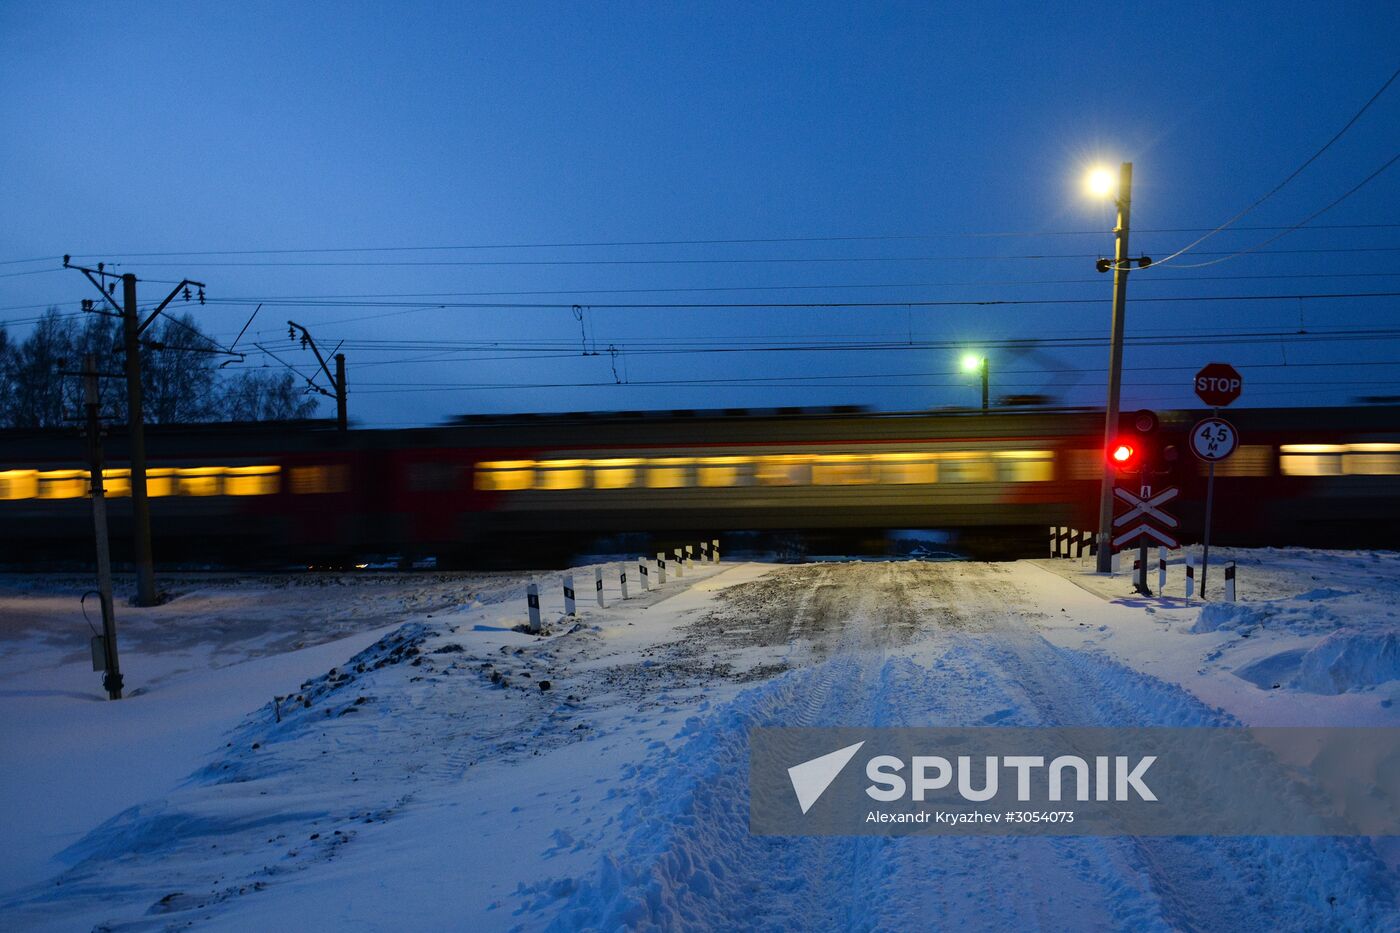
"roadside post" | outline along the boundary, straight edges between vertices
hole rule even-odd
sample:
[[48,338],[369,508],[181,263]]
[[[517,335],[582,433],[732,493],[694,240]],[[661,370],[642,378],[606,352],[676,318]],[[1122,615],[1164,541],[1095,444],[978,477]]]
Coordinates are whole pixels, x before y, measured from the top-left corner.
[[683,578],[685,570],[685,551],[681,548],[676,548],[673,552],[676,558],[676,573],[678,578]]
[[641,588],[643,592],[648,592],[650,588],[648,569],[646,562],[643,558],[638,558],[638,569]]
[[541,619],[538,584],[531,582],[527,588],[527,603],[529,615],[529,629],[531,633],[538,633],[541,629]]
[[1225,564],[1224,571],[1224,586],[1225,600],[1228,602],[1236,602],[1236,563],[1233,561],[1229,561]]
[[1242,377],[1232,365],[1223,363],[1209,363],[1198,372],[1192,385],[1199,398],[1213,409],[1213,416],[1195,423],[1191,432],[1191,447],[1196,456],[1209,464],[1201,566],[1200,595],[1205,600],[1210,536],[1213,516],[1215,463],[1232,455],[1239,443],[1239,436],[1233,425],[1218,417],[1219,408],[1228,406],[1239,397],[1242,391]]
[[602,566],[595,566],[595,584],[597,603],[600,608],[606,608],[604,600]]
[[658,587],[664,585],[666,581],[666,561],[664,552],[657,552],[656,561],[658,572]]
[[711,544],[711,555],[713,563],[718,564],[720,561],[719,539],[712,539]]
[[627,564],[623,563],[620,568],[620,581],[621,597],[624,601],[629,598],[627,578]]
[[694,545],[686,545],[684,549],[685,550],[684,561],[687,562],[694,562]]
[[1195,575],[1195,559],[1194,555],[1188,555],[1186,559],[1185,598],[1189,600],[1194,597]]
[[572,617],[576,615],[576,602],[574,586],[574,579],[572,573],[564,576],[562,581],[566,615]]
[[710,561],[709,560],[708,548],[709,546],[707,541],[701,541],[699,545],[699,558],[702,563]]
[[99,393],[95,354],[86,354],[83,372],[90,487],[95,537],[96,559],[103,633],[92,640],[92,654],[94,670],[104,672],[103,685],[112,700],[122,699],[123,681],[118,658],[116,623],[114,610],[103,468],[104,460],[99,419]]
[[1165,595],[1167,573],[1167,552],[1165,547],[1158,546],[1158,575],[1159,595]]

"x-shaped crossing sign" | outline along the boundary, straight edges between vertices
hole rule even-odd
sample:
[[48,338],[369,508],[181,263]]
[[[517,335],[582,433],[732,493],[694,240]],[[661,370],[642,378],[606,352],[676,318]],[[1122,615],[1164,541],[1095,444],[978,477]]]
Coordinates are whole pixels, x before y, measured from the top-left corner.
[[1145,495],[1138,496],[1125,489],[1115,487],[1113,493],[1118,499],[1130,506],[1129,510],[1113,520],[1113,526],[1120,527],[1141,516],[1156,521],[1168,528],[1177,528],[1180,522],[1173,516],[1158,507],[1177,497],[1179,493],[1178,487],[1170,487],[1154,495],[1150,494],[1150,489],[1144,489]]

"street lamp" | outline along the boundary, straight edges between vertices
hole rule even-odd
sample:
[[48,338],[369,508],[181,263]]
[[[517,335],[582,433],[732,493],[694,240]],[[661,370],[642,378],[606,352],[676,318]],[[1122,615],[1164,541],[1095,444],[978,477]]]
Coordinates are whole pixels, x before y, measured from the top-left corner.
[[966,353],[962,359],[962,370],[970,373],[980,371],[982,391],[982,409],[985,413],[989,408],[989,369],[987,357],[972,353]]
[[[1143,269],[1152,262],[1148,257],[1128,258],[1132,176],[1132,162],[1123,162],[1120,167],[1116,185],[1110,169],[1101,166],[1091,169],[1085,179],[1085,190],[1097,197],[1113,197],[1117,208],[1117,222],[1115,228],[1115,254],[1113,260],[1099,259],[1095,267],[1101,272],[1112,270],[1114,274],[1111,324],[1110,359],[1104,435],[1104,458],[1097,537],[1096,567],[1099,573],[1111,572],[1111,531],[1113,515],[1113,490],[1115,483],[1115,458],[1124,452],[1115,448],[1118,426],[1122,376],[1123,342],[1127,280],[1132,263]],[[1132,457],[1130,448],[1125,456]]]

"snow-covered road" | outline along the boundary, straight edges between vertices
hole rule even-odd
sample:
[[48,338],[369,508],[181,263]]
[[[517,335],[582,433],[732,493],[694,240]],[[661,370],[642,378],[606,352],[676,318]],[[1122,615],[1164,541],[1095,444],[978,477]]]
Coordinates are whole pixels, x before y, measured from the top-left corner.
[[[1142,609],[1109,602],[1031,563],[854,563],[699,566],[664,588],[586,611],[542,639],[511,631],[524,606],[476,599],[405,613],[405,626],[326,674],[286,688],[293,698],[209,739],[220,747],[187,781],[97,827],[62,856],[63,872],[43,885],[0,894],[0,915],[21,928],[222,929],[1008,929],[1373,930],[1397,928],[1396,881],[1366,840],[1321,838],[763,837],[748,833],[748,729],[762,726],[1203,726],[1236,724],[1238,716],[1101,651],[1090,635],[1144,624]],[[549,580],[545,614],[559,609]]]
[[747,829],[747,729],[754,726],[1029,726],[1226,725],[1232,721],[1182,692],[1104,659],[1052,646],[1035,631],[1049,596],[1076,597],[1027,569],[1004,564],[857,564],[810,566],[771,576],[729,596],[701,625],[722,645],[752,637],[794,639],[786,657],[797,669],[741,696],[708,720],[677,756],[660,756],[638,781],[651,783],[646,799],[675,798],[673,805],[635,813],[636,826],[625,851],[585,884],[554,921],[557,928],[630,926],[807,929],[1377,929],[1393,921],[1393,892],[1382,867],[1363,846],[1343,841],[1304,839],[969,838],[755,837]]

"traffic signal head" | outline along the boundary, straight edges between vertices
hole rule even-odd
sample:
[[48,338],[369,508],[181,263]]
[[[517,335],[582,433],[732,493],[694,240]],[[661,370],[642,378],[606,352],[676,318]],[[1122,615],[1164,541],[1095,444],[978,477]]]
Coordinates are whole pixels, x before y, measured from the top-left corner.
[[1143,409],[1121,419],[1119,435],[1106,451],[1109,461],[1119,473],[1134,474],[1153,467],[1157,459],[1155,434],[1159,420],[1153,411]]

